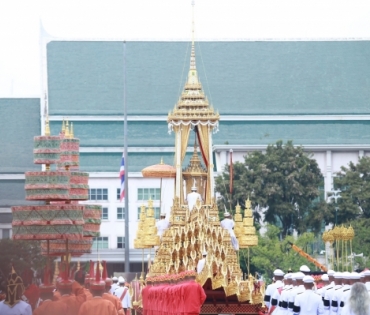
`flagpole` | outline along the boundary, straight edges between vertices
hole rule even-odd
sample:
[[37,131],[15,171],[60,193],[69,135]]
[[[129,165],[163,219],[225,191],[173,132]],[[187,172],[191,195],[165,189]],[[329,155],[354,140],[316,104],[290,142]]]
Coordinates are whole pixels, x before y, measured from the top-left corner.
[[130,272],[130,266],[129,243],[129,209],[128,194],[129,196],[128,187],[128,171],[129,173],[128,167],[129,163],[128,162],[127,137],[127,113],[126,90],[126,40],[123,43],[123,70],[124,74],[123,91],[124,115],[124,149],[125,179],[124,184],[125,196],[124,201],[125,199],[125,267],[126,279],[129,272]]

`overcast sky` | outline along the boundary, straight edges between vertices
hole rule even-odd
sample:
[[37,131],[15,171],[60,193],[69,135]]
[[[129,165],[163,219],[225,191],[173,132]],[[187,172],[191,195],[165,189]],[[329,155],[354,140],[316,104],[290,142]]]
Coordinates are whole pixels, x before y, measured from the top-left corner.
[[[41,19],[46,31],[55,38],[70,39],[86,39],[187,40],[191,38],[191,19],[192,13],[191,0],[28,0],[0,0],[0,97],[19,97],[40,96],[40,66],[39,27]],[[199,0],[195,0],[195,18],[196,40],[253,39],[340,39],[347,38],[370,39],[370,0]]]

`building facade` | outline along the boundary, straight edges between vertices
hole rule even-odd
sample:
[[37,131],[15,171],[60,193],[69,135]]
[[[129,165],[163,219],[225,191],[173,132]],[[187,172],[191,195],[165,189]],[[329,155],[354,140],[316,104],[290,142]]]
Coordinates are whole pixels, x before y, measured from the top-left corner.
[[[167,113],[174,107],[185,83],[190,57],[190,42],[165,41],[161,42],[135,41],[124,44],[120,41],[104,41],[96,40],[72,41],[53,38],[42,30],[40,45],[42,64],[42,98],[28,100],[33,112],[17,113],[5,99],[0,101],[1,111],[7,107],[6,114],[14,123],[19,115],[32,122],[32,128],[20,123],[11,135],[1,128],[1,144],[7,154],[1,155],[0,184],[8,188],[0,191],[0,229],[8,236],[10,207],[25,199],[21,190],[24,172],[38,167],[32,164],[32,137],[43,132],[45,113],[49,114],[51,134],[59,134],[63,118],[74,123],[74,135],[80,139],[80,169],[90,173],[90,200],[85,202],[100,203],[103,207],[101,237],[95,241],[93,253],[80,259],[104,257],[119,270],[124,260],[124,220],[125,214],[124,203],[119,201],[119,167],[124,146],[123,123],[124,99],[128,109],[128,159],[125,164],[128,181],[130,259],[133,263],[133,269],[141,270],[142,252],[132,249],[141,205],[153,199],[157,217],[161,209],[169,215],[174,193],[173,179],[163,179],[160,192],[160,179],[147,179],[142,177],[141,170],[149,165],[158,164],[162,158],[166,164],[174,165],[174,135],[168,135]],[[205,41],[196,43],[197,69],[204,89],[210,103],[221,115],[219,130],[213,137],[213,151],[215,176],[221,173],[225,164],[229,162],[229,150],[233,150],[233,161],[242,161],[245,155],[254,150],[265,150],[266,146],[280,140],[292,140],[295,145],[302,145],[317,160],[323,175],[323,192],[333,190],[333,178],[342,166],[370,153],[370,63],[370,41],[345,40],[340,41]],[[10,186],[20,190],[11,198],[7,198]],[[22,160],[17,160],[18,152],[10,143],[22,148]],[[187,162],[193,151],[193,147],[188,146]]]

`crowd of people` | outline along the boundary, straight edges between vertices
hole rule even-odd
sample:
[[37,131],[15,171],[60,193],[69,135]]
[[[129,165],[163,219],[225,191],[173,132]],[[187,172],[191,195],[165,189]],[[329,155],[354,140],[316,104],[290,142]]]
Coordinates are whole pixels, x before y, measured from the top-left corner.
[[285,274],[282,270],[278,269],[274,270],[274,282],[267,287],[265,292],[264,301],[266,305],[268,315],[305,315],[370,315],[370,270],[365,270],[361,273],[355,272],[337,272],[330,270],[325,274],[321,275],[321,287],[318,286],[308,267],[303,265],[298,272],[289,272]]
[[129,283],[122,277],[107,278],[106,264],[103,260],[103,269],[101,272],[99,261],[96,265],[96,270],[94,270],[94,263],[90,260],[90,271],[88,274],[81,269],[75,272],[73,280],[68,278],[67,272],[61,272],[55,284],[50,283],[50,278],[49,273],[45,270],[44,282],[35,289],[37,297],[36,303],[32,303],[24,296],[25,290],[23,280],[13,269],[7,279],[7,286],[4,298],[0,303],[0,314],[3,315],[107,315],[125,315],[130,314],[131,304],[129,290]]

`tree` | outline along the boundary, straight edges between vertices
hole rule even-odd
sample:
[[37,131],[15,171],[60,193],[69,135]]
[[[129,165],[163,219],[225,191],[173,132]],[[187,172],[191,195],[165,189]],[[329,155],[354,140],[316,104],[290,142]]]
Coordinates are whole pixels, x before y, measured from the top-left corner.
[[[308,266],[312,270],[317,270],[317,267],[298,254],[298,253],[291,249],[289,242],[291,242],[300,247],[310,255],[313,255],[311,244],[315,241],[314,234],[312,233],[303,233],[296,239],[291,236],[287,236],[284,241],[280,241],[280,231],[278,227],[268,224],[266,233],[263,235],[259,235],[259,245],[250,249],[250,271],[253,275],[257,272],[264,275],[267,280],[271,278],[274,270],[278,268],[286,272],[290,268],[293,272],[298,271],[300,266],[304,264]],[[247,250],[242,249],[240,254],[241,266],[243,270],[246,270]]]
[[318,209],[326,209],[326,204],[319,201],[319,185],[323,177],[316,161],[305,153],[302,146],[294,147],[290,140],[284,145],[282,141],[278,141],[275,145],[269,145],[264,153],[260,151],[254,151],[246,156],[244,163],[233,163],[233,187],[232,198],[227,194],[230,181],[229,166],[226,164],[224,174],[216,178],[216,191],[220,193],[219,208],[223,209],[224,203],[229,208],[229,200],[232,208],[238,203],[243,206],[246,198],[250,196],[253,203],[265,208],[263,221],[268,223],[281,225],[283,235],[288,235],[294,227],[300,234],[310,228],[316,231],[320,230],[323,220],[326,216],[326,211],[322,211],[318,216]]
[[22,272],[31,268],[38,270],[43,269],[46,263],[46,258],[41,255],[41,249],[39,241],[26,241],[6,239],[0,239],[0,273],[6,278],[12,267],[13,266],[17,273],[21,274]]
[[[335,201],[331,202],[329,206],[332,213],[333,218],[331,222],[338,224],[341,224],[359,218],[370,218],[370,157],[361,157],[356,165],[351,161],[348,166],[349,167],[342,166],[340,171],[335,179],[335,188],[340,190],[340,197]],[[329,196],[329,198],[334,196]]]

